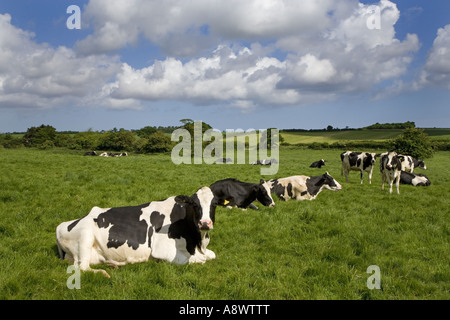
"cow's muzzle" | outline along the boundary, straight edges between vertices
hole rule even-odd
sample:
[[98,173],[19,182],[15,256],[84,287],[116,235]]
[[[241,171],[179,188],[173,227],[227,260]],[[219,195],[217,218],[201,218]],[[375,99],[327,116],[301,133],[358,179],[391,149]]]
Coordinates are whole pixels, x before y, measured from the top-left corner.
[[213,224],[212,220],[201,220],[199,223],[199,228],[202,230],[212,230],[213,228]]

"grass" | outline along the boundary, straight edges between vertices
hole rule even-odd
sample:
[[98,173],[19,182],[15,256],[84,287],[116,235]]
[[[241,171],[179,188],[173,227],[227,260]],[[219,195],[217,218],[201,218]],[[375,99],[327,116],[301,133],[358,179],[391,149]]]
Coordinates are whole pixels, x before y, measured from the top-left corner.
[[[291,144],[305,143],[324,142],[330,143],[346,141],[365,141],[369,140],[386,141],[392,139],[394,139],[404,131],[401,129],[386,129],[364,130],[359,130],[325,131],[314,131],[290,132],[282,131],[281,133],[286,143]],[[428,128],[424,132],[429,135],[432,140],[438,139],[441,140],[450,140],[450,129]]]
[[[274,177],[283,177],[296,174],[317,175],[327,171],[344,186],[341,192],[323,191],[315,201],[283,202],[275,198],[276,208],[261,207],[259,211],[218,208],[209,248],[216,253],[217,258],[202,265],[178,266],[156,261],[114,268],[102,265],[112,277],[108,279],[99,274],[81,273],[81,290],[69,290],[66,285],[68,263],[59,261],[55,240],[55,228],[60,222],[79,218],[87,214],[93,206],[108,207],[140,204],[179,194],[192,194],[201,186],[229,177],[256,182],[260,180],[260,167],[248,165],[173,165],[169,155],[135,155],[119,158],[83,157],[82,153],[59,150],[43,151],[30,149],[0,150],[0,299],[257,299],[449,299],[450,282],[449,263],[449,206],[450,176],[448,166],[449,152],[439,152],[425,162],[429,170],[423,171],[433,183],[430,187],[400,186],[400,195],[381,192],[379,171],[375,168],[372,184],[359,185],[359,173],[351,172],[349,184],[340,175],[339,150],[305,150],[283,147],[280,151],[280,170]],[[365,284],[369,275],[365,272],[370,265],[379,265],[381,272],[381,290],[369,290]],[[321,169],[309,169],[309,164],[321,158],[327,159],[327,166]]]

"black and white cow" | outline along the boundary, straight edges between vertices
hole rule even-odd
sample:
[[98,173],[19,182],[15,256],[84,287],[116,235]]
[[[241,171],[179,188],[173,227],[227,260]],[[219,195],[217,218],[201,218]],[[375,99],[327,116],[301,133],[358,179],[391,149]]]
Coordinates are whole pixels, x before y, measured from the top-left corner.
[[265,206],[273,207],[275,204],[271,196],[270,188],[268,183],[262,179],[261,179],[259,184],[243,182],[233,178],[229,178],[214,182],[210,187],[215,196],[218,200],[219,205],[230,207],[236,206],[243,209],[250,208],[256,209],[258,208],[251,203],[256,200]]
[[322,159],[321,160],[313,162],[310,166],[310,168],[322,168],[320,167],[325,166],[325,161],[326,160]]
[[96,151],[92,151],[90,152],[86,152],[85,151],[84,156],[97,156],[97,155]]
[[273,158],[269,159],[257,160],[257,161],[250,164],[254,165],[266,165],[270,166],[270,165],[278,163],[279,162],[275,159],[271,159]]
[[427,176],[422,174],[413,173],[402,171],[401,172],[400,179],[400,183],[403,184],[407,184],[415,186],[429,186],[431,183]]
[[376,153],[362,152],[355,152],[347,151],[342,153],[341,153],[340,157],[342,162],[341,175],[344,174],[347,182],[349,181],[348,178],[349,171],[353,170],[356,171],[360,171],[361,181],[361,185],[363,182],[363,177],[364,171],[368,172],[369,180],[369,184],[371,184],[372,173],[373,171],[373,166],[376,160]]
[[106,209],[95,207],[83,218],[62,223],[56,228],[56,237],[60,258],[70,260],[83,271],[102,272],[105,276],[110,277],[105,270],[97,269],[91,269],[90,265],[107,264],[118,266],[130,263],[145,262],[152,258],[168,261],[175,264],[198,263],[203,263],[207,260],[216,258],[214,252],[205,248],[210,240],[208,233],[213,227],[217,202],[210,188],[202,187],[190,197],[183,195],[171,197],[165,200],[152,202],[138,206],[112,208]]
[[399,193],[400,195],[399,188],[401,172],[401,162],[399,157],[396,152],[389,152],[381,154],[380,167],[382,186],[382,190],[384,190],[384,185],[387,180],[389,187],[389,192],[392,193],[392,186],[395,181],[398,195]]
[[129,155],[125,152],[121,153],[111,153],[103,152],[105,153],[100,154],[100,156],[105,157],[118,157],[127,156]]
[[231,163],[234,161],[230,158],[218,158],[216,161],[216,163]]
[[314,200],[324,188],[329,190],[336,191],[341,190],[342,187],[327,171],[324,175],[310,177],[308,176],[300,175],[283,178],[269,180],[268,182],[271,188],[271,192],[276,194],[279,199],[286,201],[290,199],[301,200]]
[[425,164],[422,160],[418,160],[410,156],[406,155],[399,155],[399,158],[401,162],[402,167],[402,171],[410,172],[413,173],[415,168],[427,169]]

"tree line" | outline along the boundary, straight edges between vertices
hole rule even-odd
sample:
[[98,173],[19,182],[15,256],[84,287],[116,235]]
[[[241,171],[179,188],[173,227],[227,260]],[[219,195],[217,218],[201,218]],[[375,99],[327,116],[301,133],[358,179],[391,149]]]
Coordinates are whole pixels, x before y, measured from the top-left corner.
[[[193,139],[194,135],[194,121],[190,119],[181,119],[182,126],[160,127],[147,126],[138,130],[113,129],[108,131],[96,131],[90,130],[83,132],[57,132],[55,128],[49,125],[42,125],[38,127],[31,127],[20,137],[16,134],[0,134],[0,147],[9,148],[32,147],[41,149],[64,148],[75,150],[96,150],[143,153],[162,153],[171,151],[176,142],[171,141],[170,133],[179,128],[184,128],[190,132]],[[346,149],[365,148],[395,150],[400,153],[423,159],[431,157],[435,150],[449,150],[450,145],[446,143],[432,142],[424,130],[409,126],[395,139],[386,141],[368,141],[336,142],[332,144],[316,142],[311,144],[305,145],[298,144],[297,147],[307,147],[313,149],[324,149],[329,148]],[[202,133],[213,127],[205,123],[202,123]],[[280,134],[280,143],[283,144],[283,139]]]
[[83,132],[57,132],[55,128],[49,125],[42,124],[41,126],[28,128],[21,138],[16,134],[0,134],[0,146],[7,148],[31,147],[45,150],[55,148],[65,148],[73,150],[90,150],[121,151],[143,153],[166,152],[171,150],[173,144],[168,133],[172,132],[177,127],[145,127],[141,129],[132,131],[128,130],[115,128],[108,131],[96,131],[90,130]]

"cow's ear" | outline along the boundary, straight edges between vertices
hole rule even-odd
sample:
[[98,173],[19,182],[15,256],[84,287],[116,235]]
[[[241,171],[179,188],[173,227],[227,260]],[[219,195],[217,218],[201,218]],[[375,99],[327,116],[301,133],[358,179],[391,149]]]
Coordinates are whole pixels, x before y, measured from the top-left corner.
[[180,204],[187,203],[192,203],[192,202],[189,196],[185,195],[179,195],[175,197],[175,201]]
[[262,179],[260,179],[260,183],[261,185],[264,184],[265,181]]

